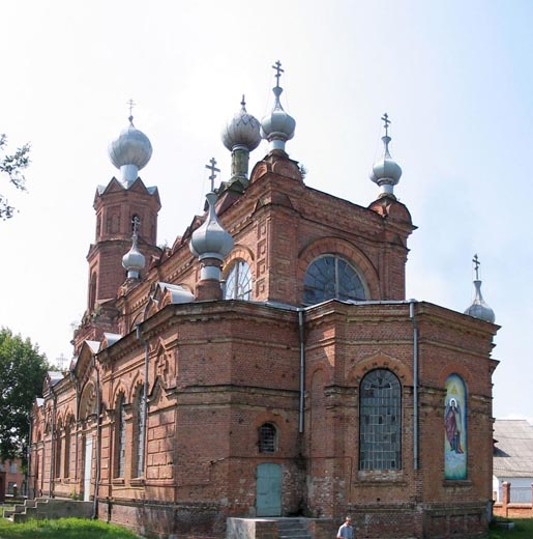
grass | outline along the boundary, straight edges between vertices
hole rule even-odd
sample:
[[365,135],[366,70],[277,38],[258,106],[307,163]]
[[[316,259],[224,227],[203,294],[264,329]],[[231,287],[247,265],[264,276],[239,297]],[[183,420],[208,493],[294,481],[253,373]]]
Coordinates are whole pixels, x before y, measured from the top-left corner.
[[489,539],[533,539],[533,519],[520,519],[512,520],[514,523],[514,528],[510,530],[500,528],[493,525],[490,530]]
[[0,539],[117,539],[136,539],[139,537],[125,529],[98,521],[74,518],[66,518],[68,519],[50,520],[35,520],[19,524],[15,524],[0,518]]

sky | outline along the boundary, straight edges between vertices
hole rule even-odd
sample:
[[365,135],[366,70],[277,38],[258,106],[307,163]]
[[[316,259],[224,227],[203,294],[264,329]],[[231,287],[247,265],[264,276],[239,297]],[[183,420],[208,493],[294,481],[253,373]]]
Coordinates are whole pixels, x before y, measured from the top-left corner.
[[[27,193],[18,193],[2,178],[0,189],[20,211],[11,219],[0,223],[0,324],[32,340],[51,361],[72,357],[71,335],[86,309],[88,269],[86,255],[95,234],[94,193],[118,173],[108,158],[107,147],[127,125],[129,99],[135,100],[134,122],[151,140],[154,156],[140,175],[146,185],[157,185],[164,206],[159,214],[158,244],[171,244],[202,211],[209,182],[205,165],[215,156],[224,179],[230,176],[230,155],[220,141],[220,129],[240,108],[241,95],[245,93],[248,112],[261,119],[273,107],[274,61],[282,61],[282,105],[296,119],[296,134],[286,147],[289,156],[306,166],[306,185],[366,206],[377,197],[378,189],[367,177],[381,150],[382,114],[390,116],[391,153],[404,172],[394,192],[409,209],[417,229],[410,237],[406,295],[462,312],[472,303],[472,256],[478,253],[484,298],[494,310],[500,328],[492,358],[501,361],[494,375],[494,417],[533,419],[533,373],[528,335],[533,323],[533,291],[530,278],[533,255],[528,191],[530,179],[527,164],[533,143],[533,3],[528,0],[449,0],[440,3],[423,0],[273,0],[266,2],[231,0],[162,1],[116,0],[3,0],[0,24],[1,75],[0,92],[0,133],[7,133],[11,150],[30,141],[32,163],[27,172]],[[267,153],[265,141],[251,154],[251,166]]]

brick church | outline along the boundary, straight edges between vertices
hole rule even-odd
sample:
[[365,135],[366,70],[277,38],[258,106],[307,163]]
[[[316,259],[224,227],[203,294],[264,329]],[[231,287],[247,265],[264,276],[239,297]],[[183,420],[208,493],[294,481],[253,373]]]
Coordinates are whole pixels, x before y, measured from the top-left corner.
[[[280,66],[277,62],[274,109],[260,123],[243,107],[224,128],[222,141],[231,154],[231,176],[217,183],[215,161],[210,161],[211,183],[203,216],[197,216],[168,249],[156,246],[160,193],[138,176],[152,155],[151,141],[132,122],[108,148],[111,160],[121,173],[95,192],[96,231],[88,253],[87,309],[73,339],[74,351],[69,371],[45,380],[44,395],[32,409],[30,492],[36,496],[81,499],[92,503],[96,518],[122,524],[146,534],[184,538],[264,537],[278,517],[300,517],[315,538],[332,537],[345,514],[351,514],[360,538],[480,537],[487,529],[492,499],[492,374],[498,362],[491,357],[495,333],[494,314],[484,301],[476,277],[474,303],[462,314],[424,301],[406,300],[405,286],[408,239],[415,228],[408,209],[393,193],[403,171],[390,155],[387,115],[382,155],[372,167],[371,178],[377,185],[376,199],[365,207],[306,186],[300,165],[286,151],[297,122],[281,107]],[[263,138],[269,142],[268,153],[249,170],[249,156]]]

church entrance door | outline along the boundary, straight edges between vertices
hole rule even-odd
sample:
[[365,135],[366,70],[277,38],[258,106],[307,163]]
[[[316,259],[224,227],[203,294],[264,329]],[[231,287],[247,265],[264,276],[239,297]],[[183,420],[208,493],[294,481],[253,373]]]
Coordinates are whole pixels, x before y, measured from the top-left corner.
[[280,464],[264,463],[257,466],[256,475],[256,512],[257,516],[281,516],[281,480],[282,474]]
[[92,436],[87,436],[85,439],[84,472],[84,480],[83,501],[90,501],[91,471],[92,473],[92,447],[93,443]]

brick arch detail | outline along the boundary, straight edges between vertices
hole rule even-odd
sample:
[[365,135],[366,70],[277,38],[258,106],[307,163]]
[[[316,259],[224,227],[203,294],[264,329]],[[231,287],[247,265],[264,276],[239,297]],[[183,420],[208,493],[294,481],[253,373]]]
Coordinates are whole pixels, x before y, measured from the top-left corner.
[[85,384],[81,394],[79,409],[79,415],[80,419],[85,420],[87,417],[87,405],[93,403],[89,402],[93,399],[93,393],[94,395],[94,402],[96,402],[96,384],[94,380],[90,377]]
[[136,392],[137,392],[139,387],[143,390],[144,382],[144,376],[141,372],[137,372],[132,381],[130,384],[129,400],[127,401],[133,403],[136,396]]
[[302,283],[308,266],[316,259],[323,255],[330,254],[341,256],[354,265],[358,272],[368,293],[369,299],[380,300],[381,296],[379,282],[379,275],[374,265],[364,253],[349,241],[333,237],[326,237],[316,240],[302,249],[298,256],[298,278]]
[[366,374],[375,369],[386,369],[394,373],[400,381],[402,387],[412,384],[412,370],[399,360],[393,357],[382,353],[378,353],[368,357],[358,362],[351,369],[347,377],[348,383],[359,388],[361,381]]
[[238,260],[242,260],[247,263],[250,268],[252,275],[252,280],[255,280],[255,276],[254,267],[255,258],[252,250],[247,247],[243,245],[238,244],[233,250],[227,258],[224,263],[223,278],[225,279],[229,271],[232,267],[234,262]]
[[115,408],[119,398],[120,394],[123,394],[125,399],[124,402],[126,404],[131,402],[127,400],[128,394],[127,388],[123,381],[119,381],[113,393],[112,404],[113,408]]
[[469,386],[471,387],[472,380],[472,376],[470,372],[465,368],[460,365],[445,365],[440,371],[438,375],[437,380],[438,387],[444,389],[445,383],[447,379],[450,375],[455,374],[462,378],[467,390],[467,396]]

